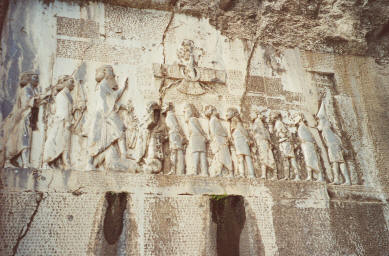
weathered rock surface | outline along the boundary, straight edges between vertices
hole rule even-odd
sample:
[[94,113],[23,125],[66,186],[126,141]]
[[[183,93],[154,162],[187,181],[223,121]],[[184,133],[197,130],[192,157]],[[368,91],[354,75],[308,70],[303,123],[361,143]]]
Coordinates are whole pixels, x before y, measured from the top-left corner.
[[0,255],[245,255],[386,255],[389,250],[388,220],[389,170],[389,117],[388,113],[389,85],[389,3],[383,0],[345,1],[244,0],[196,1],[183,0],[47,1],[2,1],[0,19],[3,23],[1,35],[0,102],[1,109],[0,150]]

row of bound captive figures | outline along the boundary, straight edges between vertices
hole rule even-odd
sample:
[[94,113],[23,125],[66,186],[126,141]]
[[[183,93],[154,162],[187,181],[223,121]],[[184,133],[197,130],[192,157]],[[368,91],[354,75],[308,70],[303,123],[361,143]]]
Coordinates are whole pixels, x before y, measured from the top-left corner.
[[[31,167],[30,161],[34,115],[33,109],[38,109],[43,103],[46,114],[46,139],[43,148],[43,167],[71,169],[70,153],[71,136],[76,133],[87,140],[87,170],[93,170],[103,167],[110,170],[134,170],[147,173],[161,173],[166,160],[164,155],[169,155],[170,174],[183,175],[221,176],[240,176],[255,177],[255,170],[253,158],[259,163],[262,179],[277,180],[279,175],[275,155],[281,158],[280,165],[283,170],[282,179],[300,180],[302,169],[306,171],[306,179],[324,182],[325,178],[315,137],[312,133],[312,129],[318,130],[325,146],[327,155],[332,168],[333,183],[351,185],[350,176],[344,156],[345,150],[342,145],[342,141],[332,127],[325,112],[323,103],[319,112],[313,120],[319,124],[309,127],[305,116],[301,113],[294,114],[293,119],[297,134],[292,134],[280,112],[267,110],[263,108],[255,108],[250,114],[250,127],[246,129],[237,108],[228,108],[225,118],[229,125],[225,128],[216,108],[211,105],[204,106],[204,114],[208,120],[208,134],[203,130],[195,107],[191,104],[186,104],[183,111],[186,127],[180,127],[172,102],[161,105],[155,102],[148,102],[146,113],[139,122],[135,116],[131,104],[122,105],[119,101],[128,84],[121,89],[118,88],[112,66],[104,65],[96,70],[96,80],[97,84],[88,109],[82,104],[74,104],[72,92],[76,84],[71,76],[62,76],[56,85],[52,86],[44,93],[38,91],[39,76],[31,72],[24,72],[21,77],[17,95],[17,100],[10,115],[4,120],[2,130],[3,148],[1,148],[5,167]],[[300,168],[296,156],[296,151],[301,151],[305,168]],[[212,158],[208,169],[208,156]],[[77,127],[83,122],[81,130]],[[187,131],[185,136],[183,128]]]

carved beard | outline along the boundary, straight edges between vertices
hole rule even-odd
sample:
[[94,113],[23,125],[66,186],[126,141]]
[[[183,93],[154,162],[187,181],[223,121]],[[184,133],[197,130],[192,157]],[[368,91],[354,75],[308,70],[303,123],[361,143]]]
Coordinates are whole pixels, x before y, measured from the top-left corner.
[[118,89],[118,86],[114,77],[112,76],[108,76],[107,75],[106,80],[110,88],[115,91],[116,90]]

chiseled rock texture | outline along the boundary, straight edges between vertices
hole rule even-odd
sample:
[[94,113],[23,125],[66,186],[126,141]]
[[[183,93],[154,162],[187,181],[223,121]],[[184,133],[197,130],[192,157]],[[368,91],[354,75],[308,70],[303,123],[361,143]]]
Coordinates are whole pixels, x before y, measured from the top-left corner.
[[[206,105],[213,105],[220,114],[220,122],[225,129],[231,129],[225,117],[230,107],[239,108],[243,125],[251,135],[249,113],[257,107],[281,112],[283,116],[304,112],[317,117],[322,105],[327,108],[327,114],[345,149],[344,158],[350,172],[351,185],[329,184],[335,179],[321,132],[313,125],[310,130],[316,142],[324,178],[323,182],[304,181],[307,175],[302,152],[295,150],[303,181],[260,180],[261,168],[256,153],[252,152],[256,178],[240,177],[204,177],[189,174],[192,156],[186,149],[186,175],[166,175],[170,171],[169,154],[166,146],[160,174],[150,174],[139,168],[118,171],[101,168],[92,172],[86,168],[88,148],[88,120],[80,119],[80,129],[69,135],[71,169],[44,168],[44,150],[48,126],[45,106],[37,107],[31,138],[30,168],[1,168],[0,176],[0,255],[278,255],[389,255],[389,239],[389,2],[385,0],[146,0],[81,1],[29,0],[29,1],[0,1],[1,48],[0,73],[1,139],[8,138],[2,127],[15,105],[20,74],[25,71],[34,71],[39,74],[39,89],[44,90],[56,84],[62,75],[72,75],[75,85],[74,91],[85,101],[87,117],[95,108],[96,70],[103,65],[111,65],[118,88],[128,87],[121,96],[120,103],[131,104],[134,124],[145,116],[148,101],[174,104],[178,125],[183,127],[183,137],[188,137],[183,109],[190,102],[198,112],[199,125],[209,138],[209,126],[204,111]],[[193,65],[201,76],[198,80],[189,82],[182,78],[179,67]],[[193,62],[184,63],[181,52],[189,45],[197,55]],[[0,163],[4,162],[4,144],[0,144]],[[210,164],[214,154],[210,150],[206,157]],[[275,160],[280,166],[280,153],[276,150]],[[238,160],[233,154],[232,160],[235,166]],[[284,175],[281,169],[277,172],[279,178]],[[186,92],[197,89],[192,95]]]

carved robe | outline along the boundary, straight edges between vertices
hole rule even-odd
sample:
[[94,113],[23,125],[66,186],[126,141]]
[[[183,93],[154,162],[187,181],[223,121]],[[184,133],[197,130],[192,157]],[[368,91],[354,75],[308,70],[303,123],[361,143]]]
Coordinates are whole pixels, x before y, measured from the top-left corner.
[[103,79],[97,86],[94,101],[93,99],[94,105],[90,107],[90,117],[89,124],[88,144],[90,156],[95,156],[104,151],[113,143],[121,137],[125,131],[125,127],[117,112],[114,111],[114,106],[118,95],[117,91],[112,90],[107,79]]
[[197,118],[195,117],[191,117],[188,122],[189,143],[189,147],[192,153],[197,152],[206,152],[206,139],[205,134]]
[[242,122],[236,117],[234,117],[233,119],[232,117],[231,128],[231,132],[235,148],[236,154],[239,155],[244,155],[249,156],[252,154],[251,153],[249,145],[249,137],[246,130],[243,126]]
[[55,160],[60,154],[69,149],[70,138],[71,134],[70,130],[72,118],[73,100],[69,89],[65,87],[55,96],[55,100],[50,110],[51,115],[49,119],[48,129],[47,134],[47,139],[45,143],[44,152],[44,162],[49,162]]
[[322,135],[328,149],[328,151],[329,161],[332,163],[337,162],[341,163],[345,162],[344,160],[343,153],[342,142],[338,135],[335,134],[332,130],[330,126],[325,126],[322,131]]
[[210,119],[210,125],[211,149],[215,156],[215,160],[219,162],[224,165],[227,169],[232,170],[232,161],[228,143],[228,135],[226,131],[217,117],[213,116]]
[[303,152],[305,162],[307,166],[314,170],[319,171],[320,171],[319,162],[319,158],[315,148],[315,140],[312,135],[311,131],[309,129],[306,125],[302,123],[299,127],[298,130],[298,136],[301,142],[301,148]]
[[183,144],[184,144],[183,138],[180,132],[179,125],[177,119],[175,115],[172,111],[168,111],[166,115],[166,119],[165,121],[168,128],[169,138],[169,145],[170,149],[175,150],[183,150],[184,148]]
[[294,150],[289,137],[289,133],[282,121],[278,120],[277,120],[275,124],[276,135],[279,137],[279,148],[284,157],[290,158],[294,158],[295,157],[294,152]]
[[254,122],[252,128],[254,137],[257,147],[258,151],[258,155],[260,163],[265,165],[271,168],[276,169],[276,166],[274,156],[272,151],[270,135],[268,131],[260,118],[257,118]]
[[32,109],[34,106],[34,101],[38,96],[38,90],[31,85],[32,84],[28,84],[23,87],[19,87],[17,99],[12,112],[6,119],[5,130],[6,148],[5,146],[6,155],[6,159],[11,159],[15,157],[21,153],[25,149],[30,147],[32,132],[31,123],[31,119]]

